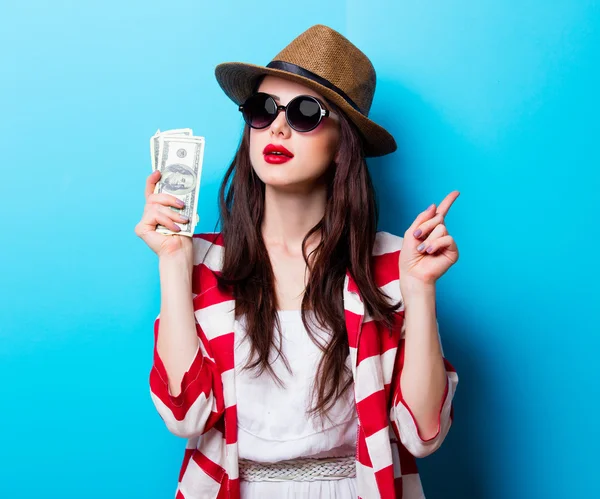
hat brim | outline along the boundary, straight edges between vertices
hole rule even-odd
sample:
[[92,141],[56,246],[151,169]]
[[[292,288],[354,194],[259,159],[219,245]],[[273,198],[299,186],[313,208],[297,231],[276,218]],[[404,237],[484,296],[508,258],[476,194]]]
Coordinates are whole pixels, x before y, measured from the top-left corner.
[[215,75],[218,83],[228,97],[239,106],[252,94],[257,79],[264,75],[271,75],[298,82],[318,92],[341,108],[352,122],[356,125],[362,135],[364,142],[364,153],[366,157],[382,156],[393,152],[397,149],[397,145],[392,135],[382,127],[352,107],[346,100],[333,90],[306,77],[282,70],[240,62],[230,62],[217,65],[215,69]]

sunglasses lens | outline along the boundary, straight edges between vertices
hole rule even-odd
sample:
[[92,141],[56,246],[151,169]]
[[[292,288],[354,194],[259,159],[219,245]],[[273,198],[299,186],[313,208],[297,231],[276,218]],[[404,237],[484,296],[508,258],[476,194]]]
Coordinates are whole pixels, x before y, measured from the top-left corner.
[[309,131],[316,127],[320,121],[321,117],[321,108],[317,100],[307,96],[301,96],[291,101],[288,106],[287,113],[291,125],[298,131]]
[[254,128],[264,128],[272,123],[276,116],[277,110],[276,103],[268,94],[260,93],[256,93],[247,99],[243,106],[243,117],[247,124]]

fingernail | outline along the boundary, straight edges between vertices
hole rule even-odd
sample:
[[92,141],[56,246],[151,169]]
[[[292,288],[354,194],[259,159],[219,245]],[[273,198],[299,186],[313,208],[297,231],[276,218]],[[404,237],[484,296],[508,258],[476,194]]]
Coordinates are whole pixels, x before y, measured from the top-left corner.
[[417,248],[418,251],[422,251],[424,249],[425,245],[423,242],[422,244],[420,244]]
[[429,246],[426,250],[427,253],[431,253],[433,251],[433,247],[431,246]]
[[434,206],[434,204],[432,204],[427,208],[426,212],[427,211],[431,210]]
[[181,200],[177,200],[176,204],[181,207],[185,206],[185,203]]
[[415,231],[413,235],[415,236],[413,237],[418,237],[422,234],[422,230],[420,229],[419,229]]

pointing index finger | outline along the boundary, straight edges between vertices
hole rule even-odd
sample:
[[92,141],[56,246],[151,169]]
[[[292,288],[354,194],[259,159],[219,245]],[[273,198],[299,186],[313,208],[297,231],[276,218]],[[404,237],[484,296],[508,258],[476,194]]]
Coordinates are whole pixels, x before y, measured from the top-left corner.
[[455,190],[449,193],[438,206],[437,213],[440,213],[445,217],[449,210],[452,205],[457,198],[460,194],[460,192]]

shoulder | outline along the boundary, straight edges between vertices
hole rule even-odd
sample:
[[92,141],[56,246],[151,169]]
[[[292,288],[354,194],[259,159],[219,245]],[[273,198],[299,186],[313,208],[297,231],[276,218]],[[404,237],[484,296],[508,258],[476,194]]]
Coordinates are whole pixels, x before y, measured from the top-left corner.
[[403,237],[384,231],[380,231],[376,233],[375,242],[373,246],[372,253],[373,274],[377,286],[384,286],[395,280],[399,279],[399,257],[403,242]]
[[384,231],[377,231],[375,241],[372,252],[375,257],[399,252],[401,250],[403,243],[403,237]]
[[376,237],[372,252],[373,276],[375,285],[380,288],[389,299],[389,304],[397,304],[401,299],[400,288],[398,284],[400,278],[399,259],[400,254],[403,244],[403,237],[384,231],[380,231],[376,233]]
[[211,270],[215,271],[221,268],[224,245],[222,234],[219,232],[208,232],[206,233],[201,233],[193,234],[192,243],[193,241],[194,266],[203,264]]

